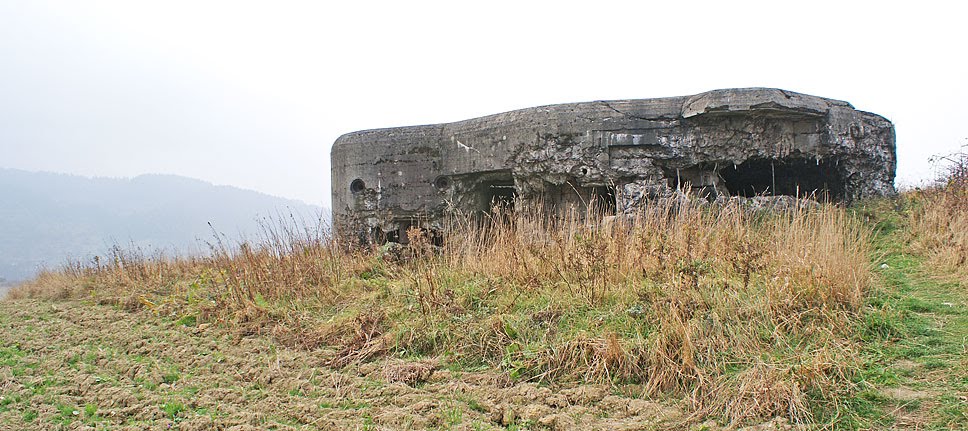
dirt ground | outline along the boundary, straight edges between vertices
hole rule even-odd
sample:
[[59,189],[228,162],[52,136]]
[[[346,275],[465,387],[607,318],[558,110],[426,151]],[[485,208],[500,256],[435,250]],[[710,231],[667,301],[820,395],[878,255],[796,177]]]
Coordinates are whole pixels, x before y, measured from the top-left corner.
[[[527,383],[512,383],[497,372],[473,372],[442,369],[432,361],[381,360],[337,370],[326,365],[333,351],[300,351],[277,345],[264,336],[238,337],[218,329],[143,313],[132,313],[80,302],[0,301],[0,430],[89,429],[136,430],[149,429],[206,430],[289,429],[439,429],[470,430],[579,429],[638,430],[680,428],[683,420],[676,400],[651,400],[638,397],[634,388],[618,389],[594,383],[573,387],[551,387]],[[777,422],[755,428],[783,428]],[[710,429],[708,422],[691,428]]]

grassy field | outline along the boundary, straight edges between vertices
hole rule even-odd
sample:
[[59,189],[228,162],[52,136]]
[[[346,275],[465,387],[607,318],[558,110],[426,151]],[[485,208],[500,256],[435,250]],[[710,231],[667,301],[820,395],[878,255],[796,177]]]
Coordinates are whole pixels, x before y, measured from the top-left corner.
[[215,240],[210,257],[188,259],[147,256],[117,249],[111,257],[41,275],[0,303],[3,347],[0,351],[0,426],[12,429],[466,429],[790,429],[966,429],[968,297],[968,192],[955,175],[948,185],[852,206],[802,205],[780,212],[754,211],[737,203],[716,207],[661,203],[631,218],[591,224],[576,216],[562,221],[522,211],[511,222],[482,225],[457,221],[441,249],[415,231],[410,246],[347,251],[318,233],[283,224],[267,226],[262,240],[233,246]]

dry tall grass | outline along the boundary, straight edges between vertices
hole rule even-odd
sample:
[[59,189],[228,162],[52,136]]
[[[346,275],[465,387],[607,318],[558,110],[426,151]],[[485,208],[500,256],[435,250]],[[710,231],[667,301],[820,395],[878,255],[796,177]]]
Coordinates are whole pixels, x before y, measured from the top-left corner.
[[93,298],[97,301],[234,326],[244,333],[263,332],[293,345],[332,347],[334,367],[383,355],[439,357],[455,366],[475,364],[499,368],[513,378],[550,381],[606,381],[639,388],[645,395],[686,394],[697,417],[713,414],[735,423],[780,415],[798,422],[810,422],[818,402],[834,402],[847,391],[855,352],[851,346],[852,324],[870,280],[869,231],[840,207],[826,205],[771,212],[752,211],[738,203],[711,207],[664,201],[630,217],[598,218],[573,213],[561,218],[522,209],[515,214],[495,214],[490,224],[456,218],[440,249],[417,230],[410,231],[411,243],[402,251],[388,247],[349,251],[319,231],[301,229],[290,223],[267,225],[262,240],[229,246],[222,240],[214,241],[210,257],[161,259],[117,250],[107,259],[44,274],[12,295]]
[[[511,362],[541,372],[540,376],[578,373],[585,379],[641,382],[647,394],[670,391],[690,393],[699,411],[725,413],[734,421],[780,414],[798,420],[808,420],[806,392],[830,390],[834,380],[844,383],[852,355],[845,337],[870,280],[869,232],[841,209],[829,205],[812,211],[803,206],[780,213],[751,212],[738,204],[710,207],[664,203],[627,218],[617,218],[605,224],[581,222],[592,218],[574,215],[558,221],[526,211],[514,221],[454,230],[439,260],[439,267],[496,280],[488,293],[522,302],[521,295],[539,299],[532,316],[567,316],[582,313],[581,309],[601,310],[607,322],[592,330],[550,335],[506,334],[503,321],[497,332],[505,337],[504,348],[523,338],[522,345],[553,346],[538,355],[526,348],[510,350]],[[588,324],[557,324],[559,332]],[[442,271],[425,265],[416,270]]]
[[968,245],[968,145],[959,152],[946,156],[936,157],[935,161],[942,165],[943,173],[937,183],[925,189],[906,194],[907,204],[911,207],[912,221],[909,233],[914,248],[927,256],[928,260],[927,264],[938,272],[944,274],[951,274],[961,279],[963,284],[968,288]]

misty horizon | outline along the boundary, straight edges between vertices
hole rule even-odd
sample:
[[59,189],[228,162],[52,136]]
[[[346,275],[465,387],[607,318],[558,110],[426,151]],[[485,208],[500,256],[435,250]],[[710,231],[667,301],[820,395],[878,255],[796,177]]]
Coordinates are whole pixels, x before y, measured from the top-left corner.
[[323,209],[328,209],[328,207],[322,205],[310,203],[293,197],[277,195],[243,187],[232,184],[223,184],[206,180],[204,179],[164,172],[148,172],[127,176],[94,175],[90,175],[42,170],[31,170],[0,166],[0,171],[17,171],[25,173],[59,175],[81,179],[96,180],[134,180],[143,177],[170,177],[187,180],[197,181],[209,185],[217,187],[224,187],[257,193],[261,195],[295,201],[306,205]]
[[206,254],[207,242],[224,241],[229,246],[265,234],[263,223],[275,224],[285,222],[298,223],[310,228],[326,229],[329,223],[329,209],[232,186],[216,185],[202,180],[169,174],[147,174],[132,178],[91,178],[75,175],[0,168],[0,262],[0,278],[12,281],[30,278],[40,269],[60,267],[70,261],[88,261],[95,256],[109,256],[115,248],[152,255],[158,253],[181,256]]

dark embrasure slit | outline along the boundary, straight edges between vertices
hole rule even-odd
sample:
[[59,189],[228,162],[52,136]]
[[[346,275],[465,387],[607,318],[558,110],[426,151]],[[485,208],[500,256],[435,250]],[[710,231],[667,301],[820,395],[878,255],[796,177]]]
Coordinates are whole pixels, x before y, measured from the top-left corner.
[[808,196],[836,200],[842,200],[845,194],[845,183],[842,172],[835,160],[820,160],[803,157],[788,157],[779,159],[761,158],[750,159],[738,165],[726,167],[720,170],[719,174],[731,195],[749,197],[765,195],[770,196],[784,195],[795,196]]

